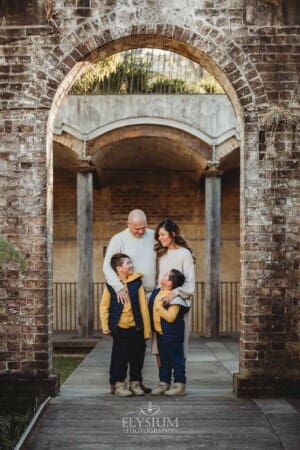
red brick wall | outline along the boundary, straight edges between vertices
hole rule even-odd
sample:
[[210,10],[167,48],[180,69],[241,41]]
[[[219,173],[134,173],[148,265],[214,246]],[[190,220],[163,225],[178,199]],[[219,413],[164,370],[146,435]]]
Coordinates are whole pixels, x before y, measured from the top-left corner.
[[[8,363],[16,366],[10,370],[27,370],[33,374],[41,373],[47,376],[51,361],[51,341],[45,332],[34,328],[34,342],[29,353],[22,353],[23,339],[21,328],[23,323],[29,326],[51,328],[51,316],[41,314],[37,305],[47,305],[48,298],[47,286],[51,287],[51,152],[46,156],[47,118],[50,131],[59,102],[81,69],[77,61],[97,59],[126,48],[147,45],[176,51],[197,61],[219,80],[231,100],[241,124],[242,139],[241,158],[241,242],[242,275],[241,374],[246,377],[267,375],[283,378],[300,376],[298,339],[299,325],[299,290],[295,287],[299,276],[299,249],[296,244],[299,230],[299,192],[297,188],[299,152],[299,119],[292,132],[286,113],[296,115],[299,108],[300,41],[298,26],[289,26],[284,15],[269,5],[257,24],[257,17],[253,12],[253,2],[236,1],[232,2],[198,2],[193,9],[183,1],[180,6],[162,9],[160,2],[144,2],[142,6],[136,5],[129,10],[125,3],[94,0],[77,9],[77,3],[69,0],[53,0],[52,25],[39,27],[6,27],[4,20],[0,33],[0,63],[1,107],[4,112],[1,118],[1,162],[0,231],[28,257],[29,271],[25,278],[13,277],[5,266],[1,273],[2,289],[1,343],[2,371],[8,369]],[[279,128],[271,126],[273,148],[260,152],[259,133],[265,126],[265,117],[278,103],[283,111]],[[33,309],[19,310],[24,298],[35,299]],[[42,351],[49,356],[47,362],[40,363],[37,354]]]

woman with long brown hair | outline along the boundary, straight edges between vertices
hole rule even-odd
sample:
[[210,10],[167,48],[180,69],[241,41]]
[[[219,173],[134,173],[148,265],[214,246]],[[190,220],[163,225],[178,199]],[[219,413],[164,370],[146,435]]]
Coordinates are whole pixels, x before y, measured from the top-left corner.
[[[181,298],[181,302],[184,301],[186,307],[190,308],[190,298],[194,291],[195,287],[195,279],[194,260],[191,249],[181,234],[180,229],[176,223],[171,219],[167,218],[156,227],[154,236],[156,241],[155,248],[157,255],[158,277],[158,285],[161,285],[161,280],[174,269],[178,270],[183,275],[184,283],[178,286],[165,296],[162,299],[163,304],[172,304],[173,300],[178,303],[178,298]],[[168,384],[160,382],[158,386],[152,391],[152,395],[162,395],[168,390],[169,395],[183,395],[185,391],[183,383],[174,383],[174,387],[170,390]],[[183,346],[185,359],[187,354],[187,346],[190,327],[190,310],[184,316],[184,339]],[[155,331],[152,335],[152,352],[156,357],[159,369],[161,364],[158,347],[158,339]],[[148,304],[152,304],[151,296]],[[159,291],[157,288],[152,294]],[[150,312],[152,307],[150,305]]]
[[171,270],[174,269],[180,270],[185,276],[185,283],[180,287],[173,290],[165,299],[165,301],[169,302],[177,296],[187,299],[194,293],[195,285],[195,280],[194,259],[191,249],[183,237],[179,227],[176,222],[169,218],[167,218],[158,224],[155,230],[155,239],[157,242],[154,248],[157,253],[158,269],[158,283],[164,275]]

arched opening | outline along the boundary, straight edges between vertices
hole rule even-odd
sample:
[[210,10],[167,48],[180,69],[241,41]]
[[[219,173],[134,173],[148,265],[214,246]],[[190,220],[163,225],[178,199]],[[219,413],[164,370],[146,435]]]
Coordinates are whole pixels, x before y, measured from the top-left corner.
[[[256,135],[257,113],[257,106],[265,102],[265,97],[257,76],[256,70],[241,51],[231,42],[226,42],[224,56],[219,52],[217,46],[218,41],[223,47],[222,37],[215,34],[213,39],[203,35],[191,34],[185,35],[184,31],[176,28],[165,26],[158,32],[161,38],[157,39],[157,34],[145,34],[145,28],[135,29],[134,35],[124,36],[115,36],[116,40],[111,40],[110,34],[106,35],[107,39],[106,44],[98,47],[95,40],[91,41],[85,46],[84,42],[80,43],[78,50],[86,55],[84,59],[77,57],[78,63],[71,69],[58,87],[51,109],[48,124],[48,153],[51,161],[52,143],[52,137],[54,129],[54,121],[61,102],[77,77],[82,73],[95,61],[118,52],[132,48],[144,47],[166,49],[183,55],[197,62],[216,78],[222,86],[232,105],[240,134],[240,150],[238,158],[241,168],[240,177],[240,189],[243,194],[245,176],[244,145],[250,143]],[[48,194],[49,215],[48,215],[49,225],[48,229],[51,233],[52,220],[51,213],[52,197],[51,184],[50,182]],[[228,149],[232,148],[232,144],[227,142],[220,149],[220,155],[227,154]],[[239,65],[244,61],[245,65],[247,59],[247,73],[252,74],[245,78]],[[249,127],[244,136],[244,114],[246,114]],[[241,217],[243,217],[244,198],[242,193],[241,198]],[[224,157],[224,163],[232,164],[231,158]],[[49,245],[49,261],[51,261],[52,247]],[[258,97],[254,104],[253,99],[257,91]],[[243,245],[244,237],[241,233],[241,245]]]
[[220,309],[218,332],[229,334],[238,333],[240,271],[239,266],[239,134],[234,113],[225,94],[214,96],[211,92],[224,92],[212,77],[208,77],[199,64],[170,51],[140,48],[119,53],[100,61],[99,74],[93,66],[73,84],[71,92],[86,95],[68,96],[60,107],[54,125],[54,288],[55,330],[77,330],[75,296],[71,288],[78,290],[78,267],[76,263],[76,255],[79,239],[76,228],[76,173],[83,157],[88,158],[95,169],[94,175],[93,240],[94,244],[93,269],[94,294],[93,303],[93,333],[99,329],[97,315],[100,290],[103,284],[102,265],[106,246],[112,234],[123,229],[129,211],[137,207],[146,211],[150,227],[154,227],[164,217],[173,217],[180,225],[186,237],[192,246],[198,262],[196,266],[197,289],[194,297],[193,318],[193,332],[204,335],[206,319],[204,297],[206,275],[205,232],[205,172],[212,159],[222,172],[222,199],[223,213],[219,233],[222,237],[219,295]]

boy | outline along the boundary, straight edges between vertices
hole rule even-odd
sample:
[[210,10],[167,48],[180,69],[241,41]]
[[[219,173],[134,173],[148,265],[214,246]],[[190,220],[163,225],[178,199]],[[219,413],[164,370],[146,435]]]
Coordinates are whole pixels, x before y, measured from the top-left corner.
[[[111,385],[115,385],[115,395],[125,397],[136,395],[140,396],[145,394],[141,387],[142,373],[142,364],[145,347],[144,340],[149,338],[151,333],[149,312],[147,302],[141,280],[143,274],[133,273],[133,266],[129,257],[125,254],[121,253],[117,253],[111,257],[111,265],[118,275],[119,279],[123,282],[128,291],[130,300],[124,304],[118,302],[117,295],[113,288],[107,283],[101,300],[100,309],[100,317],[104,336],[112,334],[113,340],[110,368],[110,381]],[[128,362],[130,367],[130,389],[126,388],[125,381],[127,373],[127,368]]]
[[[160,382],[158,386],[152,390],[151,395],[165,395],[172,396],[185,394],[185,385],[186,381],[185,372],[185,362],[183,345],[184,337],[184,314],[189,310],[189,304],[179,297],[174,298],[169,305],[163,305],[162,299],[171,291],[176,288],[183,285],[185,278],[181,272],[174,268],[161,279],[160,287],[152,292],[149,302],[149,307],[151,316],[152,324],[157,334],[157,341],[160,360],[159,375]],[[174,380],[173,386],[170,388],[172,369]]]

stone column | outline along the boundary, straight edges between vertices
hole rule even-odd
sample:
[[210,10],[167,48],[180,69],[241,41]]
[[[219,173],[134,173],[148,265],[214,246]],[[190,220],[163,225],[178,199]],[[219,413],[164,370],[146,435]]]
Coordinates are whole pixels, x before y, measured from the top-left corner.
[[205,280],[204,327],[204,333],[205,337],[214,338],[218,337],[219,331],[219,314],[220,292],[220,246],[221,204],[221,173],[214,164],[204,173],[205,177]]
[[93,225],[93,174],[94,168],[90,163],[90,157],[81,159],[77,175],[77,250],[78,272],[78,286],[77,299],[78,309],[79,331],[79,337],[83,338],[87,338],[91,336],[93,332],[93,235],[92,231]]

